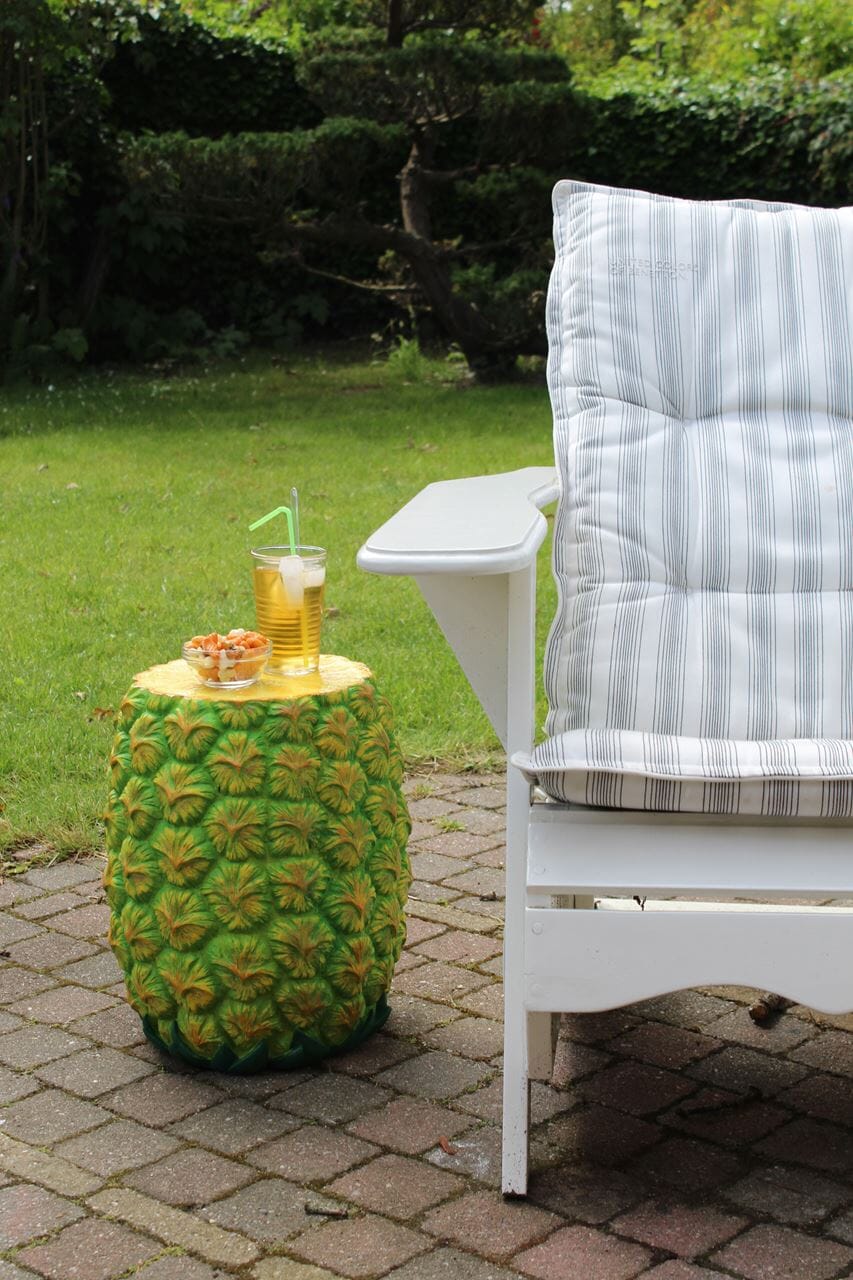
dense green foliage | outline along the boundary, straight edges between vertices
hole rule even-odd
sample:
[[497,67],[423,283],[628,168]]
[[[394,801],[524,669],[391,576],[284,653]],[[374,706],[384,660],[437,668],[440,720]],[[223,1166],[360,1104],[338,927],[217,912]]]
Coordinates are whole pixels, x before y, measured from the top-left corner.
[[[0,362],[44,377],[57,359],[191,357],[205,350],[231,353],[244,343],[394,331],[403,316],[408,331],[455,340],[475,368],[507,369],[517,353],[541,351],[543,298],[550,258],[550,186],[564,175],[703,198],[740,195],[834,204],[850,200],[853,111],[849,7],[840,0],[644,0],[588,0],[539,19],[529,0],[280,0],[251,8],[242,0],[193,0],[194,20],[176,0],[21,0],[0,12]],[[762,78],[719,79],[727,65],[739,74],[763,69]],[[735,57],[746,31],[750,60]],[[581,74],[571,78],[561,52]]]

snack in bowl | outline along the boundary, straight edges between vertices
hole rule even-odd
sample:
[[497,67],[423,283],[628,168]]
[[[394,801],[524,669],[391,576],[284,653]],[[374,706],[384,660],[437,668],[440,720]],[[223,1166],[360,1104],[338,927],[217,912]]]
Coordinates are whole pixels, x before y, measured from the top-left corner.
[[224,635],[215,632],[205,636],[196,636],[182,645],[182,656],[192,667],[203,684],[210,686],[244,687],[256,681],[260,676],[272,651],[270,639],[257,632],[236,627]]

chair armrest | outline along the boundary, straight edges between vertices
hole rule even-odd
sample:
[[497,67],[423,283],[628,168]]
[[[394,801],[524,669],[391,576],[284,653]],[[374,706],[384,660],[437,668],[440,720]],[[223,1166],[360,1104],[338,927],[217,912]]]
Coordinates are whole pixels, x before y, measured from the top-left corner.
[[539,509],[555,499],[559,493],[556,471],[550,467],[530,467],[511,472],[431,483],[370,537],[361,548],[356,559],[360,568],[374,573],[400,575],[455,574],[494,574],[515,572],[531,563],[545,537],[547,524]]

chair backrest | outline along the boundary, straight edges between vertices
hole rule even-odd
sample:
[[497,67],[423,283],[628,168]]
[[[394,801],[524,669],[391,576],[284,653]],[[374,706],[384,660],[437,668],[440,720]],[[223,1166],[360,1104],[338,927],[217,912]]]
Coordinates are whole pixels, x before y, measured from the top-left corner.
[[628,729],[706,738],[853,737],[853,209],[833,210],[751,202],[693,202],[563,181],[554,192],[556,260],[548,300],[549,376],[562,493],[555,525],[554,564],[560,599],[545,658],[550,733],[585,727]]

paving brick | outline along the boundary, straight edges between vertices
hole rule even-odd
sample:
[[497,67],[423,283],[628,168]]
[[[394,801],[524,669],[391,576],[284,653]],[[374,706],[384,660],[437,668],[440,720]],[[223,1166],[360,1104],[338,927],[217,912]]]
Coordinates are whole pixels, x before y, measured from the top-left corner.
[[22,902],[26,902],[42,896],[44,891],[36,886],[28,884],[20,876],[0,883],[0,907],[8,907]]
[[786,1052],[813,1036],[814,1028],[796,1018],[782,1018],[769,1025],[755,1023],[749,1016],[746,1008],[740,1008],[707,1025],[705,1033],[726,1040],[736,1041],[748,1047],[765,1052],[775,1053]]
[[79,1018],[68,1024],[68,1029],[115,1048],[128,1048],[146,1043],[141,1021],[138,1015],[129,1005],[117,1003],[108,1009]]
[[419,1154],[435,1146],[442,1136],[451,1139],[471,1126],[471,1120],[434,1102],[419,1098],[402,1097],[393,1099],[381,1108],[362,1117],[348,1126],[348,1131],[356,1136],[408,1155]]
[[23,1250],[19,1257],[25,1264],[52,1280],[112,1280],[128,1270],[132,1266],[152,1257],[161,1251],[158,1244],[123,1226],[99,1219],[90,1218],[67,1227],[49,1242]]
[[828,1234],[837,1238],[847,1243],[853,1244],[853,1210],[849,1210],[846,1214],[841,1215],[828,1224],[825,1229]]
[[240,1154],[264,1142],[268,1142],[297,1127],[300,1122],[282,1112],[270,1110],[247,1099],[229,1099],[173,1125],[170,1131],[200,1145],[228,1155]]
[[25,880],[36,887],[51,891],[68,888],[88,881],[99,880],[102,874],[103,864],[92,861],[86,862],[66,861],[50,867],[34,868],[25,874]]
[[206,1204],[227,1194],[251,1181],[257,1176],[255,1170],[205,1151],[194,1149],[183,1149],[155,1164],[129,1173],[123,1179],[125,1185],[176,1207],[196,1206]]
[[256,1265],[252,1273],[253,1280],[335,1280],[334,1274],[326,1269],[284,1257],[270,1257],[264,1259]]
[[442,905],[450,904],[457,900],[464,900],[462,891],[442,884],[436,884],[430,881],[414,879],[411,883],[409,889],[409,902],[417,901]]
[[372,1036],[356,1048],[345,1054],[337,1056],[329,1061],[329,1067],[334,1071],[358,1076],[369,1077],[415,1055],[418,1051],[416,1046],[406,1043],[395,1037],[379,1033]]
[[[461,1095],[454,1100],[454,1106],[473,1116],[495,1123],[502,1121],[503,1080],[499,1077],[472,1093]],[[532,1081],[530,1090],[531,1106],[531,1121],[534,1125],[569,1110],[577,1104],[576,1096],[551,1087],[539,1081]]]
[[36,1238],[50,1233],[75,1221],[83,1216],[83,1212],[77,1205],[40,1187],[22,1183],[0,1189],[0,1249],[4,1250],[24,1244]]
[[437,937],[430,938],[415,947],[417,954],[439,961],[463,965],[478,964],[500,954],[502,949],[500,940],[461,930],[450,930]]
[[825,1031],[809,1042],[798,1047],[791,1052],[791,1058],[827,1072],[834,1072],[848,1077],[853,1076],[853,1037],[849,1033],[838,1031]]
[[509,1270],[497,1264],[486,1261],[452,1248],[440,1247],[427,1254],[423,1254],[390,1273],[388,1280],[518,1280],[518,1274],[514,1269]]
[[576,1014],[563,1014],[560,1033],[571,1040],[587,1044],[595,1044],[601,1041],[610,1040],[638,1025],[639,1019],[627,1009],[621,1008],[598,1013]]
[[9,1005],[27,996],[37,994],[56,985],[55,980],[48,975],[37,973],[13,964],[0,968],[0,1005]]
[[748,1225],[746,1219],[722,1212],[705,1205],[694,1206],[676,1202],[669,1204],[658,1200],[644,1202],[613,1221],[610,1226],[617,1234],[630,1237],[657,1250],[664,1250],[683,1258],[692,1259],[726,1242]]
[[433,795],[425,795],[416,797],[408,802],[409,813],[413,820],[421,821],[446,816],[459,806],[448,805],[447,801]]
[[641,1115],[654,1113],[695,1091],[695,1084],[674,1073],[640,1063],[625,1061],[617,1064],[579,1082],[576,1087],[579,1094],[589,1101]]
[[422,964],[426,963],[426,958],[418,955],[410,951],[404,950],[399,957],[394,970],[395,975],[400,974],[411,968],[417,967]]
[[111,1188],[93,1196],[88,1202],[96,1211],[128,1223],[153,1235],[167,1244],[190,1250],[210,1262],[228,1267],[241,1267],[255,1260],[260,1252],[256,1244],[240,1235],[203,1221],[194,1215],[168,1206],[130,1189]]
[[680,1193],[705,1192],[733,1181],[744,1173],[743,1166],[736,1156],[709,1144],[689,1139],[673,1138],[658,1145],[638,1158],[634,1167],[638,1175],[649,1177],[678,1189]]
[[108,905],[104,903],[79,906],[74,910],[63,913],[51,921],[51,927],[62,933],[66,933],[78,938],[97,939],[106,938],[110,919],[110,910]]
[[448,799],[454,803],[464,807],[469,806],[490,809],[499,809],[504,807],[506,803],[506,792],[503,785],[496,786],[480,786],[468,787],[448,795]]
[[57,1089],[46,1089],[9,1106],[4,1113],[4,1133],[37,1146],[49,1145],[94,1127],[110,1118],[109,1114],[93,1104],[71,1096]]
[[64,1025],[77,1018],[93,1012],[98,1012],[115,1004],[115,999],[105,993],[68,985],[53,988],[38,995],[24,998],[8,1006],[12,1011],[34,1021],[58,1025]]
[[10,1262],[0,1260],[0,1280],[34,1280],[35,1273],[28,1270],[24,1271]]
[[500,837],[505,836],[505,815],[498,810],[468,809],[456,813],[454,817],[466,831],[479,835],[489,835]]
[[177,1139],[126,1120],[114,1120],[91,1132],[63,1142],[55,1148],[55,1154],[65,1158],[74,1164],[106,1177],[160,1160],[175,1151],[180,1145]]
[[576,1162],[572,1161],[567,1164],[534,1173],[529,1182],[528,1200],[563,1217],[593,1225],[600,1225],[637,1202],[647,1190],[642,1184],[612,1168],[579,1167]]
[[723,1042],[716,1038],[705,1036],[678,1026],[657,1022],[647,1022],[606,1043],[604,1047],[611,1051],[637,1058],[652,1065],[670,1069],[678,1069],[722,1047]]
[[784,1227],[772,1225],[758,1225],[711,1256],[712,1262],[729,1269],[749,1280],[813,1280],[829,1280],[853,1262],[853,1250],[846,1246],[813,1237]]
[[17,943],[9,949],[10,959],[16,964],[39,970],[49,970],[66,966],[75,961],[94,954],[97,948],[90,943],[65,935],[46,931],[35,937]]
[[380,1105],[388,1099],[388,1091],[373,1083],[356,1078],[324,1073],[309,1081],[295,1090],[290,1090],[273,1098],[269,1105],[274,1108],[281,1108],[295,1115],[318,1120],[328,1124],[343,1124]]
[[562,1228],[542,1243],[519,1253],[513,1260],[514,1265],[525,1274],[547,1280],[588,1280],[592,1276],[605,1277],[609,1280],[631,1280],[646,1268],[651,1256],[647,1249],[615,1238],[592,1228],[576,1225]]
[[778,1102],[792,1109],[836,1123],[853,1126],[853,1089],[849,1078],[836,1075],[818,1074],[800,1082],[778,1095]]
[[23,1021],[20,1016],[0,1010],[0,1034],[19,1028],[23,1025]]
[[550,1212],[519,1202],[505,1201],[497,1191],[482,1190],[473,1192],[431,1211],[423,1220],[423,1229],[444,1242],[459,1245],[495,1261],[501,1261],[543,1239],[561,1224],[560,1219]]
[[691,990],[684,990],[643,1001],[630,1008],[634,1016],[662,1021],[697,1031],[723,1016],[736,1010],[737,1006],[733,1001]]
[[756,1151],[774,1160],[789,1161],[829,1172],[844,1173],[853,1168],[853,1146],[849,1134],[825,1123],[805,1118],[799,1118],[778,1129],[768,1137],[756,1145]]
[[447,1006],[394,992],[390,1000],[391,1012],[385,1028],[387,1034],[397,1037],[419,1037],[437,1025],[444,1024],[460,1016],[458,1011]]
[[563,1089],[592,1072],[608,1065],[612,1060],[610,1055],[584,1044],[573,1041],[561,1034],[558,1039],[554,1060],[551,1082],[557,1089]]
[[500,902],[505,896],[505,877],[502,870],[487,866],[478,865],[467,871],[462,871],[458,874],[449,876],[443,881],[444,886],[460,890],[467,894]]
[[41,927],[29,921],[23,920],[0,910],[0,948],[6,950],[13,944],[42,933]]
[[209,1205],[199,1211],[199,1215],[221,1227],[234,1229],[267,1246],[274,1246],[323,1219],[320,1215],[306,1215],[305,1204],[309,1201],[314,1210],[326,1207],[334,1211],[340,1208],[338,1203],[279,1178],[261,1180],[214,1204]]
[[804,1077],[808,1072],[808,1068],[792,1062],[748,1049],[730,1047],[688,1066],[685,1070],[689,1076],[720,1088],[744,1094],[756,1090],[764,1097],[771,1097]]
[[93,1098],[150,1074],[155,1068],[135,1057],[108,1047],[96,1047],[73,1054],[38,1070],[36,1074],[42,1079],[84,1097]]
[[419,1233],[375,1215],[366,1215],[358,1219],[328,1222],[303,1234],[289,1244],[289,1251],[308,1261],[354,1280],[384,1272],[429,1249],[431,1241]]
[[162,1073],[149,1076],[119,1090],[104,1100],[104,1104],[113,1110],[132,1119],[136,1119],[155,1127],[161,1127],[191,1115],[207,1106],[223,1101],[219,1090],[184,1075]]
[[0,1133],[0,1167],[15,1176],[41,1185],[60,1194],[74,1197],[87,1194],[99,1186],[99,1180],[61,1157],[48,1154]]
[[134,1280],[226,1280],[223,1272],[214,1270],[206,1264],[186,1255],[179,1256],[165,1256],[143,1265],[132,1273]]
[[499,845],[503,845],[502,834],[490,833],[483,834],[464,831],[449,831],[438,833],[420,841],[420,845],[430,856],[435,855],[457,863],[456,870],[461,870],[458,864]]
[[433,921],[454,928],[490,934],[495,932],[496,924],[492,921],[480,918],[477,914],[462,909],[458,907],[415,903],[408,903],[407,913],[410,917],[414,915],[421,919]]
[[724,1274],[716,1270],[711,1270],[704,1266],[700,1267],[682,1260],[668,1260],[659,1266],[643,1273],[643,1280],[726,1280]]
[[438,1204],[464,1187],[461,1177],[428,1166],[419,1161],[397,1155],[384,1155],[338,1178],[326,1188],[329,1193],[358,1204],[363,1208],[403,1220],[407,1220]]
[[409,915],[406,921],[406,948],[415,947],[425,941],[442,935],[445,930],[441,924],[417,918]]
[[437,1100],[452,1098],[475,1085],[489,1074],[489,1068],[480,1063],[471,1062],[440,1051],[424,1053],[382,1073],[377,1078],[381,1083],[389,1085],[402,1092]]
[[198,1082],[211,1084],[227,1097],[247,1098],[251,1100],[263,1100],[283,1093],[285,1088],[294,1088],[313,1078],[313,1074],[309,1072],[289,1071],[285,1072],[273,1071],[264,1074],[246,1075],[238,1075],[201,1071],[195,1071],[192,1078]]
[[[437,883],[465,868],[470,868],[471,862],[462,862],[457,858],[443,855],[438,852],[425,852],[412,853],[410,857],[410,864],[413,876],[415,880]],[[424,848],[430,843],[425,841]]]
[[492,982],[491,984],[459,997],[454,1003],[461,1009],[479,1016],[490,1018],[496,1021],[502,1021],[504,1012],[503,997],[503,984],[499,982]]
[[[498,1188],[501,1183],[502,1141],[500,1128],[492,1125],[486,1125],[478,1129],[467,1132],[453,1139],[446,1150],[439,1145],[426,1154],[426,1159],[436,1167],[471,1178],[484,1186]],[[542,1144],[535,1137],[530,1144],[529,1168],[534,1172],[542,1162]]]
[[466,1017],[457,1020],[445,1026],[426,1033],[422,1040],[424,1044],[433,1048],[449,1051],[476,1060],[488,1061],[502,1052],[504,1034],[503,1023],[492,1019],[477,1017]]
[[754,1098],[721,1090],[703,1089],[661,1117],[663,1123],[702,1138],[732,1146],[745,1146],[765,1136],[790,1119],[790,1113],[782,1108]]
[[28,920],[39,920],[54,915],[59,912],[80,906],[79,898],[72,892],[61,892],[53,894],[35,896],[32,900],[22,902],[15,907],[15,915]]
[[756,1169],[724,1192],[727,1200],[738,1206],[759,1214],[773,1217],[787,1225],[811,1227],[851,1201],[849,1188],[807,1170],[776,1165]]
[[394,990],[420,998],[450,1001],[489,983],[490,979],[483,975],[456,965],[450,965],[437,961],[431,961],[402,975],[395,980]]
[[256,1167],[305,1184],[323,1182],[378,1153],[377,1149],[373,1144],[341,1132],[316,1125],[307,1125],[281,1138],[250,1151],[246,1159]]
[[112,951],[105,949],[56,971],[58,976],[69,982],[92,988],[101,988],[111,986],[123,978],[119,965]]
[[18,1100],[36,1091],[40,1086],[40,1082],[18,1072],[8,1070],[4,1067],[0,1067],[0,1105]]
[[604,1165],[619,1165],[658,1141],[661,1133],[656,1126],[636,1117],[599,1106],[589,1106],[555,1118],[544,1126],[544,1136],[552,1147],[565,1159],[571,1155],[578,1160]]

